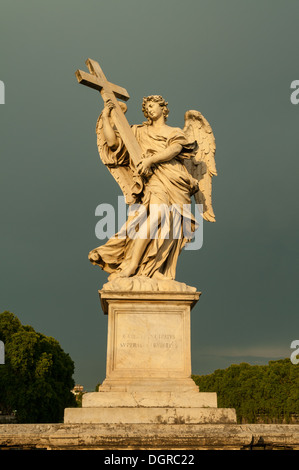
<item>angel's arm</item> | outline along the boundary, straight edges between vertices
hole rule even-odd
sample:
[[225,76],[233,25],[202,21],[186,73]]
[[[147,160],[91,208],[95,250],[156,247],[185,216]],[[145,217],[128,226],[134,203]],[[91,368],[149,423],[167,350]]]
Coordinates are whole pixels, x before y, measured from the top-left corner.
[[149,157],[151,165],[168,161],[174,158],[182,152],[185,146],[189,146],[189,142],[186,138],[186,136],[182,130],[178,128],[174,128],[170,135],[169,135],[168,139],[166,143],[166,148],[162,151],[152,155]]
[[105,105],[104,109],[102,113],[103,131],[104,137],[107,144],[109,148],[113,150],[117,148],[118,147],[118,143],[116,134],[114,130],[111,125],[110,119],[109,118],[111,114],[111,112],[114,106],[113,103],[108,100],[105,104]]
[[180,154],[183,148],[181,144],[175,143],[168,147],[163,151],[159,153],[155,154],[150,157],[149,158],[151,162],[151,166],[152,165],[156,163],[160,163],[166,161],[168,161]]
[[142,174],[146,173],[150,169],[152,165],[168,161],[172,159],[181,153],[183,147],[181,144],[175,143],[174,143],[161,152],[153,155],[144,159],[137,165],[137,169],[140,174]]

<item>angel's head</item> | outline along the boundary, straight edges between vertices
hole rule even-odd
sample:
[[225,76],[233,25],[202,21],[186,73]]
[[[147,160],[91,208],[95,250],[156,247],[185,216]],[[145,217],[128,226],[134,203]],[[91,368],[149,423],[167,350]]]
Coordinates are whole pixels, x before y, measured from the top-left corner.
[[166,121],[169,113],[169,112],[168,106],[167,108],[168,102],[165,101],[161,95],[151,95],[143,98],[142,109],[144,116],[148,119],[148,123],[151,124],[153,120],[154,116],[161,113],[164,117],[165,122]]

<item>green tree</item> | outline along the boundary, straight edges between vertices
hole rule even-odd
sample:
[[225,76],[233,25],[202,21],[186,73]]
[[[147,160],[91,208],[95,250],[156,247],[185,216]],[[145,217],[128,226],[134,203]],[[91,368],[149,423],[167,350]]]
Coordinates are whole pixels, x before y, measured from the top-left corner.
[[212,374],[204,376],[193,376],[194,380],[199,387],[200,391],[210,391],[217,392],[218,402],[218,407],[231,408],[236,409],[238,422],[244,422],[253,423],[258,421],[271,422],[289,422],[292,416],[296,415],[299,416],[299,366],[292,364],[288,358],[276,361],[270,361],[268,365],[254,366],[244,363],[237,365],[234,364],[223,370],[217,370]]
[[5,364],[0,366],[0,410],[6,414],[16,410],[17,421],[23,423],[59,422],[63,421],[64,408],[76,406],[76,402],[71,390],[75,384],[72,377],[74,370],[74,364],[69,355],[65,353],[55,339],[37,332],[30,326],[22,325],[18,318],[12,313],[5,311],[0,316],[0,339],[5,343]]

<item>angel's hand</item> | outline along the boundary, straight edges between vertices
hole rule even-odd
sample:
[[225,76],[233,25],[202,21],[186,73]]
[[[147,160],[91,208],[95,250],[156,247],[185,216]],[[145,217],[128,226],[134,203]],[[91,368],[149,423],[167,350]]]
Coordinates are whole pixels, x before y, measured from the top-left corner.
[[111,99],[109,99],[105,102],[105,106],[102,114],[104,118],[105,117],[109,117],[111,113],[112,109],[116,108],[115,107],[115,106]]
[[153,163],[151,158],[149,157],[147,157],[139,162],[137,165],[137,170],[138,174],[145,176],[147,176],[151,175],[151,167]]

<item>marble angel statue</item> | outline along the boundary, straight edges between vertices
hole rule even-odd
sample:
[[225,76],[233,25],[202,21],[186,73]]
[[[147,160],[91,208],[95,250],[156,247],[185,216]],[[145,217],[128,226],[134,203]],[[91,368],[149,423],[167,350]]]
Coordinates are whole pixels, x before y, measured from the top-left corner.
[[[142,150],[143,158],[135,167],[113,122],[113,103],[108,99],[98,120],[96,129],[98,150],[102,161],[119,184],[129,205],[140,204],[144,211],[132,211],[124,227],[103,245],[92,250],[89,254],[89,260],[110,274],[109,281],[118,278],[127,278],[138,276],[159,280],[174,280],[178,257],[185,244],[192,239],[192,233],[196,230],[197,222],[190,210],[193,195],[197,204],[203,204],[203,218],[214,223],[215,217],[212,205],[212,177],[217,174],[215,163],[215,139],[210,125],[200,112],[191,110],[185,113],[185,124],[183,129],[167,126],[166,121],[169,113],[168,104],[159,94],[143,98],[142,109],[147,121],[140,125],[130,126]],[[182,227],[187,220],[191,232],[186,234]],[[136,226],[145,236],[131,236],[132,232],[136,233]],[[168,224],[168,236],[162,236],[164,224]],[[126,104],[119,103],[125,113]],[[152,227],[155,227],[155,235],[152,237]],[[161,212],[161,207],[167,209]]]

